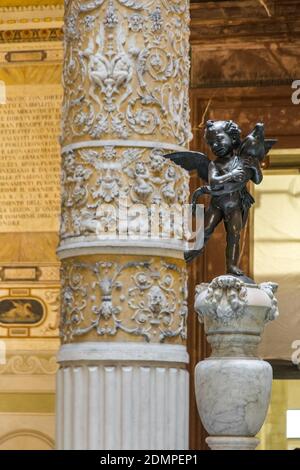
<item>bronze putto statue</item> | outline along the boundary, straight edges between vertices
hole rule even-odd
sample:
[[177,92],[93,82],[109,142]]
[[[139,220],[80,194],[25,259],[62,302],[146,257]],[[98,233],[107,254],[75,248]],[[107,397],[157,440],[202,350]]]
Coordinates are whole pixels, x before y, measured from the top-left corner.
[[[194,192],[192,197],[193,213],[195,214],[197,200],[203,194],[209,194],[211,197],[209,205],[205,210],[204,221],[204,247],[217,225],[223,220],[227,234],[226,263],[227,273],[241,277],[245,273],[238,267],[240,252],[240,234],[246,223],[250,207],[254,203],[254,199],[247,189],[247,182],[252,181],[256,184],[260,184],[263,178],[261,164],[263,160],[276,141],[275,139],[264,139],[264,123],[257,123],[251,133],[245,138],[241,140],[241,131],[238,125],[232,121],[214,121],[210,120],[206,122],[205,137],[206,141],[216,158],[212,162],[205,154],[198,152],[177,152],[165,156],[188,171],[197,170],[199,177],[208,184],[199,188]],[[202,252],[203,248],[185,252],[185,261],[190,262]]]

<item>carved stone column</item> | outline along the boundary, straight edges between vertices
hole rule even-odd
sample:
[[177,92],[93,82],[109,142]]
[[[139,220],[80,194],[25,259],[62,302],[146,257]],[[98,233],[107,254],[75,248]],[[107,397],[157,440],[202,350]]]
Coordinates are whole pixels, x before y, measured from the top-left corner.
[[207,339],[213,349],[210,357],[198,363],[195,370],[195,382],[198,411],[203,424],[210,436],[205,440],[212,450],[254,450],[260,441],[255,437],[264,422],[268,408],[270,397],[272,381],[272,370],[271,365],[257,357],[257,347],[261,339],[265,324],[278,316],[277,302],[274,296],[278,285],[270,282],[259,284],[247,284],[234,276],[225,275],[214,279],[210,284],[202,284],[197,287],[195,303],[195,308],[200,322],[204,322]]
[[190,136],[188,94],[189,58],[189,0],[65,0],[65,23],[64,94],[62,124],[62,209],[59,254],[62,264],[62,302],[61,325],[62,345],[59,355],[60,368],[57,381],[57,447],[61,449],[138,449],[171,449],[187,447],[188,385],[186,339],[187,292],[181,220],[183,206],[188,200],[188,177],[185,171],[164,159],[161,155],[186,147]]

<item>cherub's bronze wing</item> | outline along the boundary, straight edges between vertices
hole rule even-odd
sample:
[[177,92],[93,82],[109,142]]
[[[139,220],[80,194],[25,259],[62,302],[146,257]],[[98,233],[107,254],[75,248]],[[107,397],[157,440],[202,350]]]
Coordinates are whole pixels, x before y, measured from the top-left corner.
[[276,144],[278,140],[276,139],[265,139],[264,143],[265,145],[265,156],[267,155],[273,146],[274,145]]
[[197,170],[198,176],[205,181],[208,182],[208,168],[210,161],[206,155],[200,152],[193,152],[184,151],[180,152],[177,152],[165,155],[163,156],[169,159],[186,170],[189,171]]

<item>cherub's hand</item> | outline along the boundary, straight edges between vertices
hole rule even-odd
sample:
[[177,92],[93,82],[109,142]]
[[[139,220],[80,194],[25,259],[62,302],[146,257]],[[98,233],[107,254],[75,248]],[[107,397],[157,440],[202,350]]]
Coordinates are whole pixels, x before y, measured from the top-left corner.
[[244,165],[249,167],[254,166],[257,161],[258,160],[253,157],[249,156],[245,157],[244,157],[243,161]]
[[235,169],[231,172],[231,176],[234,182],[235,181],[243,181],[243,180],[245,177],[245,171],[242,169]]

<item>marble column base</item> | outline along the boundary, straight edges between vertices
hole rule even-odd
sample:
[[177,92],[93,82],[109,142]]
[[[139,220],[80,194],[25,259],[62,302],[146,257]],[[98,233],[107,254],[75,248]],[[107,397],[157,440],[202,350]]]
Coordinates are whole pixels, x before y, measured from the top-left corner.
[[144,449],[159,449],[163,450],[188,449],[188,394],[189,375],[186,369],[188,357],[185,346],[153,344],[101,342],[97,343],[80,343],[61,346],[58,358],[60,365],[57,378],[57,449],[131,450]]
[[259,443],[259,439],[252,437],[232,437],[216,436],[206,438],[206,442],[208,446],[209,446],[211,450],[255,450]]

